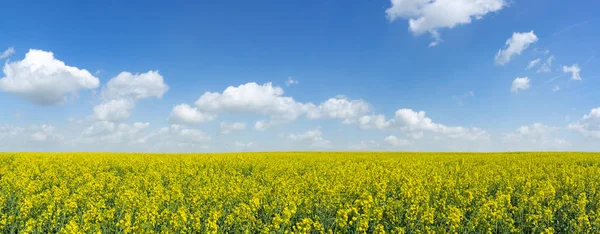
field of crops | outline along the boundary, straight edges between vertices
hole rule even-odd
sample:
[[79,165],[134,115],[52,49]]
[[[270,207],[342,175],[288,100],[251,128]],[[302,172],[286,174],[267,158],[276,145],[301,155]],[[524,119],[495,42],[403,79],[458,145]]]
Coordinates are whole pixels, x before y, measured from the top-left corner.
[[204,233],[341,233],[542,233],[600,233],[600,153],[499,153],[495,154],[427,153],[271,153],[201,154],[22,153],[0,153],[0,233],[28,232],[97,233],[199,232]]

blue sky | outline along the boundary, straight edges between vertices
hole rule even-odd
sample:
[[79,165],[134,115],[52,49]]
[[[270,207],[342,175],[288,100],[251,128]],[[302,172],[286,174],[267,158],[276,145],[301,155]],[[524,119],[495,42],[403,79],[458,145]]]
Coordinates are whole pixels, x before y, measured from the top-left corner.
[[241,1],[193,2],[111,1],[99,3],[68,1],[34,3],[14,1],[4,3],[0,13],[0,58],[5,61],[0,81],[0,151],[260,151],[283,150],[366,150],[431,151],[600,150],[600,63],[597,54],[600,47],[600,18],[595,10],[600,7],[598,2],[471,0],[380,0],[374,1]]

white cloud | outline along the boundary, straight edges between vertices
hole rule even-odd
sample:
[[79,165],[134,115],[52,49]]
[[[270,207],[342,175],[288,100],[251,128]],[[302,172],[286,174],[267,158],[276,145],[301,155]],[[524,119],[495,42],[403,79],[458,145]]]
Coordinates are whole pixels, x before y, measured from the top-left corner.
[[555,56],[551,55],[537,71],[537,73],[546,73],[551,71],[552,63],[555,58]]
[[10,56],[15,53],[15,51],[13,47],[10,47],[5,50],[5,51],[0,54],[0,59],[4,59]]
[[299,81],[295,80],[291,77],[288,77],[287,81],[285,82],[286,86],[290,86],[295,84],[299,84]]
[[431,30],[430,33],[433,40],[428,46],[429,47],[433,47],[439,45],[442,41],[443,43],[443,39],[441,39],[441,37],[438,31],[436,30]]
[[287,138],[296,141],[300,141],[307,142],[311,143],[311,147],[326,147],[330,145],[330,141],[323,138],[321,129],[316,128],[318,129],[315,129],[309,130],[303,133],[297,134],[290,134]]
[[557,130],[559,128],[549,126],[539,123],[535,123],[529,126],[522,126],[517,129],[517,133],[518,133],[522,136],[531,136],[537,138],[544,136],[552,132]]
[[572,73],[572,80],[580,80],[582,79],[579,73],[580,73],[581,69],[579,68],[578,64],[574,64],[571,66],[563,66],[563,72],[566,73]]
[[484,131],[478,128],[450,127],[442,124],[434,123],[431,119],[427,117],[424,111],[417,112],[410,109],[399,109],[396,113],[391,125],[403,131],[411,132],[430,131],[428,132],[440,133],[454,139],[460,139],[475,140],[486,139],[488,134]]
[[221,133],[224,134],[228,134],[232,132],[233,131],[237,131],[244,130],[246,127],[246,123],[242,122],[232,122],[234,123],[221,122],[220,125]]
[[255,123],[254,128],[255,129],[259,131],[263,131],[270,127],[271,125],[271,124],[265,121],[260,120]]
[[527,77],[523,77],[521,78],[517,78],[514,80],[513,81],[511,87],[511,92],[519,93],[519,90],[526,90],[530,88],[530,79]]
[[128,119],[130,115],[130,111],[135,107],[135,103],[139,100],[155,97],[160,99],[169,88],[164,82],[163,77],[156,71],[147,71],[149,72],[138,74],[134,74],[127,72],[122,72],[110,80],[100,94],[102,102],[93,108],[92,118],[97,120],[116,121],[120,121]]
[[0,150],[5,151],[45,151],[52,150],[57,151],[65,142],[65,136],[55,127],[48,124],[42,124],[40,125],[31,125],[27,127],[21,127],[8,125],[0,126]]
[[187,128],[181,125],[175,125],[175,124],[168,127],[161,128],[136,140],[137,143],[144,143],[148,146],[150,150],[157,151],[189,151],[202,149],[203,150],[209,148],[207,144],[211,139],[211,137],[205,133],[197,129],[193,129]]
[[329,118],[336,119],[354,119],[367,112],[370,110],[369,104],[361,100],[349,100],[343,96],[338,98],[331,98],[326,101],[322,103],[316,108],[310,108],[307,114],[309,119]]
[[290,134],[288,138],[292,140],[296,140],[300,141],[305,140],[318,141],[322,139],[322,133],[320,129],[314,129],[310,130],[307,130],[309,131],[299,134]]
[[416,131],[426,130],[431,131],[435,131],[439,126],[433,122],[430,118],[426,117],[426,112],[422,111],[417,112],[410,109],[400,109],[396,112],[394,120],[394,124],[404,130]]
[[[168,89],[168,87],[164,82],[163,77],[156,71],[147,71],[149,72],[133,74],[128,72],[122,72],[108,81],[99,95],[101,102],[93,107],[92,115],[87,118],[95,121],[90,126],[83,130],[80,136],[72,141],[76,144],[89,144],[85,147],[90,147],[102,150],[122,149],[118,146],[131,150],[136,144],[145,143],[150,134],[146,134],[146,131],[151,124],[147,122],[136,122],[132,124],[116,123],[115,122],[129,119],[131,112],[135,106],[136,102],[142,99],[154,98],[161,98]],[[142,151],[149,149],[138,145]]]
[[173,107],[169,121],[172,124],[197,124],[206,122],[214,120],[217,116],[215,114],[207,113],[202,113],[196,108],[191,107],[187,104],[181,104]]
[[158,71],[147,71],[149,72],[138,74],[133,74],[129,72],[122,72],[108,82],[105,88],[102,90],[101,97],[106,100],[125,99],[130,99],[135,100],[151,98],[152,97],[161,98],[168,89],[168,86],[164,83],[163,78]]
[[524,50],[528,48],[530,44],[535,43],[538,39],[533,30],[529,32],[517,33],[518,32],[513,33],[512,37],[507,40],[505,44],[505,48],[499,50],[495,57],[495,61],[496,65],[503,65],[507,63],[511,60],[513,56],[521,54]]
[[[231,86],[225,89],[222,93],[210,92],[204,93],[195,103],[195,108],[188,107],[190,114],[196,113],[204,115],[211,116],[211,120],[217,117],[217,115],[222,113],[239,114],[254,114],[265,115],[269,117],[269,121],[261,121],[255,125],[255,129],[262,130],[271,125],[279,124],[293,121],[303,115],[310,119],[330,118],[347,120],[354,119],[368,111],[370,107],[367,103],[361,100],[349,100],[345,97],[341,97],[331,98],[317,106],[311,102],[304,103],[295,101],[293,97],[283,96],[284,92],[282,88],[268,83],[261,85],[252,82],[236,86],[238,87]],[[178,114],[172,112],[171,116],[178,116]]]
[[31,139],[35,141],[62,141],[65,137],[60,134],[58,134],[56,128],[51,125],[43,124],[38,127],[34,127],[35,131],[31,136]]
[[218,113],[222,112],[229,113],[255,113],[268,115],[272,120],[281,121],[290,121],[294,120],[299,116],[307,112],[311,108],[315,108],[312,103],[305,104],[297,102],[291,97],[287,97],[283,96],[283,89],[268,83],[261,85],[252,82],[235,87],[230,86],[221,93],[207,92],[200,97],[195,103],[198,110],[203,112]]
[[24,129],[20,127],[19,127],[7,125],[3,126],[0,126],[0,140],[2,140],[6,138],[11,138],[19,134],[24,131]]
[[429,46],[434,46],[441,42],[438,30],[442,28],[452,28],[458,25],[471,23],[472,19],[481,19],[485,15],[492,12],[497,12],[508,4],[503,0],[480,0],[476,1],[470,0],[439,0],[435,1],[425,0],[391,0],[391,4],[390,8],[386,9],[386,15],[389,21],[394,21],[399,18],[408,19],[409,23],[409,30],[417,35],[427,32],[431,33],[434,40]]
[[566,147],[570,145],[566,140],[562,139],[552,139],[552,134],[558,131],[560,129],[557,127],[549,126],[541,123],[534,123],[534,124],[519,127],[515,132],[504,134],[503,141],[508,144],[508,148],[512,149],[525,150],[536,150],[557,149]]
[[114,131],[115,129],[115,123],[107,121],[97,121],[99,122],[94,122],[91,126],[87,127],[82,133],[83,138],[84,137],[93,137],[102,135],[106,135]]
[[404,139],[399,138],[393,135],[392,135],[385,137],[384,140],[387,143],[393,146],[403,146],[410,145],[411,143],[411,141]]
[[371,128],[378,129],[385,129],[389,127],[390,123],[390,122],[386,120],[384,115],[367,115],[360,117],[357,122],[358,126],[362,129],[373,129]]
[[530,62],[526,69],[530,69],[536,66],[536,65],[542,60],[538,58],[537,59],[530,61]]
[[53,53],[40,50],[36,50],[30,49],[23,60],[4,64],[3,72],[6,76],[0,79],[0,90],[9,93],[19,96],[36,104],[43,105],[55,105],[64,103],[67,98],[66,94],[76,94],[78,90],[89,89],[96,89],[99,85],[99,80],[86,70],[75,67],[68,66],[63,62],[54,58]]
[[93,107],[93,114],[94,118],[98,120],[109,121],[118,121],[128,119],[130,115],[130,110],[134,109],[134,101],[127,99],[118,99],[116,100],[108,100],[97,105]]
[[556,85],[555,85],[552,90],[554,92],[556,92],[560,90],[560,87]]
[[357,122],[358,126],[362,129],[368,129],[373,128],[383,130],[398,130],[405,133],[408,136],[414,139],[419,139],[423,137],[425,132],[441,135],[452,139],[475,140],[485,140],[489,138],[489,134],[483,130],[476,128],[468,128],[457,126],[448,126],[433,122],[433,120],[426,116],[425,111],[415,111],[411,109],[399,109],[395,114],[394,119],[386,120],[384,115],[368,115],[360,117]]
[[591,109],[590,113],[583,116],[579,121],[572,123],[568,125],[568,129],[576,131],[584,135],[589,137],[600,138],[600,107]]
[[136,122],[130,125],[125,123],[117,124],[107,121],[97,121],[85,129],[83,131],[80,136],[75,142],[79,143],[96,144],[106,146],[105,144],[133,144],[138,143],[138,139],[142,137],[143,132],[151,125],[147,122]]
[[200,141],[204,141],[212,138],[201,131],[196,129],[185,129],[181,128],[183,129],[175,130],[180,137],[186,141],[196,142]]

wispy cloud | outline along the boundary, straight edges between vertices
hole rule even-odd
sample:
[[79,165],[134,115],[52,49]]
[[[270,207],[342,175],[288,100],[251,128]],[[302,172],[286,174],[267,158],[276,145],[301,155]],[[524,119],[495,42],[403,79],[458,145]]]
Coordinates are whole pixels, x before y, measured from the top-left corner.
[[9,48],[5,50],[5,51],[0,54],[0,59],[4,59],[15,53],[14,47],[9,47]]
[[556,76],[550,79],[545,82],[546,84],[554,81],[555,80],[565,76],[567,74],[562,74],[557,76]]
[[585,66],[591,62],[595,57],[595,55],[592,55],[589,59],[588,57],[588,61],[587,59],[586,62],[582,65]]
[[465,99],[467,99],[475,97],[475,95],[474,91],[469,91],[461,95],[456,95],[452,96],[452,99],[456,101],[459,106],[462,106]]
[[588,20],[579,22],[565,27],[560,29],[551,35],[553,36],[553,37],[569,31],[580,26],[587,24],[595,20],[596,20],[596,18]]

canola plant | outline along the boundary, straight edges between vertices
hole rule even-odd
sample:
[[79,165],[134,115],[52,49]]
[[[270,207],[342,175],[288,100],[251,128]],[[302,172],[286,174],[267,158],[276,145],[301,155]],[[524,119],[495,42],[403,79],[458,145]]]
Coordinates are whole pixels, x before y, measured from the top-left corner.
[[0,232],[5,233],[596,233],[600,232],[600,153],[367,153],[299,152],[293,153],[168,154],[82,153],[0,153]]

